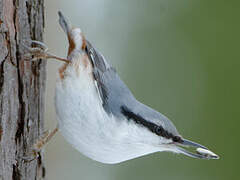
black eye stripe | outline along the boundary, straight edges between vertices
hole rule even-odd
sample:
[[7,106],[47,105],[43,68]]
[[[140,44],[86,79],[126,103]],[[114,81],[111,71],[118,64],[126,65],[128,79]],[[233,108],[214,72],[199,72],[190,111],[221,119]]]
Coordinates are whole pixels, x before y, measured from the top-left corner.
[[132,112],[125,107],[123,106],[122,105],[121,110],[124,116],[126,116],[129,120],[131,119],[136,122],[136,123],[141,125],[147,128],[154,133],[160,136],[164,137],[168,139],[172,139],[175,142],[180,142],[181,140],[182,139],[178,136],[175,136],[171,133],[167,132],[169,131],[164,130],[164,128],[146,120],[142,117],[139,115]]

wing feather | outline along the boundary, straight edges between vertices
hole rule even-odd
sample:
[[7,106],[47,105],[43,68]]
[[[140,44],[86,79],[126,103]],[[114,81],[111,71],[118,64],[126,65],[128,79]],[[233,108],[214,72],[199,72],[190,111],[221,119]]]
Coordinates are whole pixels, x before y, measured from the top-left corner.
[[88,56],[92,63],[93,67],[93,73],[96,83],[97,89],[99,92],[101,100],[104,106],[105,102],[106,103],[108,96],[108,92],[107,87],[105,87],[103,78],[105,73],[107,73],[110,71],[114,71],[115,73],[115,69],[105,60],[104,56],[93,47],[89,41],[87,41],[86,48],[86,52]]

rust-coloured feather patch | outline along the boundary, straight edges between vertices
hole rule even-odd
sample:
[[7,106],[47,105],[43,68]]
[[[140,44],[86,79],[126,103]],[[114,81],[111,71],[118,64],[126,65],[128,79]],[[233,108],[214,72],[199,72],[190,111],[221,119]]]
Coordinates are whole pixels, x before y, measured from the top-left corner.
[[64,76],[65,72],[65,71],[67,67],[67,66],[70,64],[66,63],[60,68],[59,69],[59,75],[61,80],[63,80],[65,75]]

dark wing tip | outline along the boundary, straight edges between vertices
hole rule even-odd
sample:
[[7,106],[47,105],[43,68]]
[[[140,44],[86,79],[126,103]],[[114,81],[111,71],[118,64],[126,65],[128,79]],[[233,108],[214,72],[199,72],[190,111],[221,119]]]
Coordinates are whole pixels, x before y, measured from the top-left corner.
[[58,13],[59,17],[63,16],[61,11],[59,9]]
[[66,34],[67,33],[70,31],[71,27],[71,25],[64,16],[62,12],[60,11],[58,11],[59,19],[59,23],[62,28]]

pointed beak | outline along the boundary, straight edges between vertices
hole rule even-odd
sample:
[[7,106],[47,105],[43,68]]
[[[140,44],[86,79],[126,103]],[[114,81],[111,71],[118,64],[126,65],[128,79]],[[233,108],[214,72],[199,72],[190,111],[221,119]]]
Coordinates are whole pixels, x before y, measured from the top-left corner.
[[[176,143],[175,144],[179,153],[181,153],[190,157],[202,159],[219,159],[219,156],[214,153],[204,146],[199,144],[186,139],[182,139],[182,142]],[[193,149],[193,152],[190,151],[190,149]]]
[[71,25],[68,21],[63,15],[61,11],[58,11],[59,19],[59,23],[62,28],[67,35],[70,31],[72,27]]

